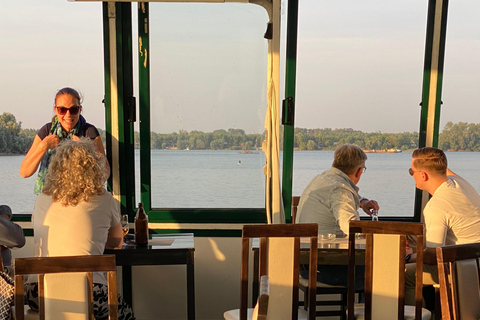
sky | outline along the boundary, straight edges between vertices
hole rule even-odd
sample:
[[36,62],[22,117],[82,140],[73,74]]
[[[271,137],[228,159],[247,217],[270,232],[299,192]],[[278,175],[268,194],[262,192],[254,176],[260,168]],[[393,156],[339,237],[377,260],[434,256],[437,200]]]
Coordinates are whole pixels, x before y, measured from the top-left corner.
[[[305,128],[351,128],[368,132],[418,132],[419,122],[427,8],[427,0],[300,0],[299,15],[295,126]],[[266,42],[263,37],[268,18],[260,6],[239,3],[215,4],[151,3],[151,71],[152,131],[165,133],[191,130],[207,131],[232,128],[243,129],[248,133],[262,133],[266,103]],[[83,114],[88,122],[105,129],[104,107],[102,9],[100,2],[69,2],[65,0],[0,1],[0,113],[11,112],[23,127],[38,129],[50,120],[53,114],[54,95],[61,88],[69,86],[79,90],[83,96]],[[441,116],[441,129],[447,121],[480,123],[480,3],[475,0],[450,1]],[[286,4],[282,8],[282,19],[286,18]],[[134,93],[138,98],[138,86],[135,79]],[[135,40],[133,49],[135,56],[138,48]],[[279,97],[284,98],[283,88]],[[132,38],[136,39],[136,27]]]

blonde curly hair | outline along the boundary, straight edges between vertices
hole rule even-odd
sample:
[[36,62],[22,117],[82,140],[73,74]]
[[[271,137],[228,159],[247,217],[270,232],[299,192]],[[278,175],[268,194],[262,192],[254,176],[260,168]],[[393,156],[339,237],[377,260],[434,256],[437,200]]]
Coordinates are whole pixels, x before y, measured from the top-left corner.
[[60,202],[65,206],[76,206],[79,202],[84,201],[88,202],[91,197],[97,195],[102,195],[106,191],[104,185],[107,178],[106,161],[104,155],[96,153],[93,141],[87,138],[81,138],[80,141],[66,140],[62,141],[55,149],[45,178],[44,187],[42,193],[51,196],[54,202]]

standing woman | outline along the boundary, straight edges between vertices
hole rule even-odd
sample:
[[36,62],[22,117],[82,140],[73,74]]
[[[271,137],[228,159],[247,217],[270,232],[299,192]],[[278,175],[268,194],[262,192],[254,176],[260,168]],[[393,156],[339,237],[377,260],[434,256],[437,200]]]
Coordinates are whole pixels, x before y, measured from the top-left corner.
[[[81,115],[82,107],[81,103],[82,99],[79,93],[71,88],[67,87],[58,91],[55,97],[54,103],[54,108],[55,116],[50,123],[45,124],[37,133],[30,149],[21,164],[20,171],[21,176],[25,178],[32,176],[40,166],[34,190],[35,194],[41,193],[43,186],[45,175],[46,175],[52,152],[62,140],[69,139],[76,141],[81,137],[87,137],[94,141],[95,148],[96,152],[105,156],[105,150],[98,131],[96,127],[86,122],[85,118]],[[108,162],[105,157],[108,169]]]

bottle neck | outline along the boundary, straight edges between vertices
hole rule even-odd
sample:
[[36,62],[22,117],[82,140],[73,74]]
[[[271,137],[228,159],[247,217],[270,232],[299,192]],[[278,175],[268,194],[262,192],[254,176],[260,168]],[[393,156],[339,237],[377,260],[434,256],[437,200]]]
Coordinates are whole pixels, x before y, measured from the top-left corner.
[[144,208],[139,208],[135,217],[135,219],[146,219],[147,217],[144,210],[142,209]]

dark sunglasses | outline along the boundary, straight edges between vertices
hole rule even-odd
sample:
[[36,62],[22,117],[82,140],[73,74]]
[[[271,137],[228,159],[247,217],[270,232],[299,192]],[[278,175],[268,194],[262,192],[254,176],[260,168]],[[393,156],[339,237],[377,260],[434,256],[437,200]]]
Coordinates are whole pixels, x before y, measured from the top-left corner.
[[67,115],[65,114],[69,111],[71,115],[75,115],[78,114],[81,108],[81,106],[73,106],[69,108],[56,106],[56,108],[59,114],[62,115]]
[[415,172],[423,172],[421,171],[415,171],[411,168],[408,169],[410,175],[413,176]]

